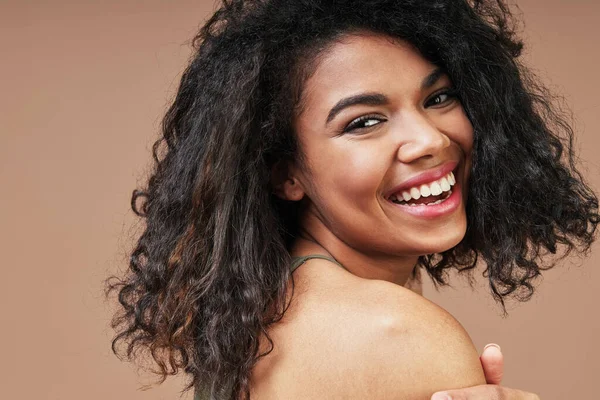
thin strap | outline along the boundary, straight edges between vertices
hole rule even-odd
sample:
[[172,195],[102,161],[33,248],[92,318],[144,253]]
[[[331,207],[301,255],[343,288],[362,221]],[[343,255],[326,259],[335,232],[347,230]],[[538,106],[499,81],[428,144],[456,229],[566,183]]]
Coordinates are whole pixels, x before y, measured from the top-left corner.
[[291,268],[291,273],[305,262],[310,259],[324,259],[332,262],[345,269],[347,269],[345,267],[334,259],[333,258],[322,255],[316,254],[304,256],[299,257],[295,257],[292,259]]
[[[305,262],[310,259],[324,259],[332,262],[345,269],[345,267],[334,259],[326,256],[317,254],[303,256],[297,257],[293,257],[291,265],[291,273]],[[209,398],[208,394],[200,391],[196,389],[194,395],[194,400],[204,400]]]

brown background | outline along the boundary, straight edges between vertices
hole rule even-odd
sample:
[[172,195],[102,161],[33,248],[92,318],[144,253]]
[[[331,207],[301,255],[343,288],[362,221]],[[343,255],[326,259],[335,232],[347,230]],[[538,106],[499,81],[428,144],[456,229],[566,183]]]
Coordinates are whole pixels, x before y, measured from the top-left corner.
[[[160,118],[175,90],[178,77],[189,54],[188,41],[212,8],[213,0],[0,1],[0,135],[0,242],[2,259],[1,324],[0,397],[6,399],[176,399],[182,380],[172,379],[157,389],[138,391],[149,376],[138,376],[132,365],[120,362],[110,353],[110,307],[103,302],[102,279],[125,265],[125,254],[134,231],[132,214],[128,207],[130,193],[142,177],[150,159],[149,150],[157,132]],[[529,303],[510,305],[510,316],[503,320],[481,281],[477,292],[470,292],[457,279],[455,287],[436,293],[427,282],[424,294],[452,312],[466,326],[478,348],[493,340],[501,344],[506,357],[505,385],[538,392],[543,399],[597,398],[600,326],[597,298],[600,294],[599,245],[583,263],[573,258],[547,274],[536,296]],[[586,174],[597,191],[600,186],[600,140],[598,54],[600,3],[592,0],[529,0],[519,2],[526,22],[527,58],[543,78],[568,99],[577,119],[578,143]]]

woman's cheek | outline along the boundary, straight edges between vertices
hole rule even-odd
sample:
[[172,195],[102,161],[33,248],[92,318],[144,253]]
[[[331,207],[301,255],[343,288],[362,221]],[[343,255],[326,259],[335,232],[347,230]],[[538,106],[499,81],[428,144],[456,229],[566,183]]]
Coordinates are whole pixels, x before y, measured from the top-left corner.
[[387,170],[383,164],[384,157],[379,150],[375,149],[364,144],[356,143],[356,147],[351,151],[347,151],[343,158],[336,158],[335,164],[328,167],[335,172],[335,185],[344,193],[357,201],[364,200],[370,200],[380,185]]

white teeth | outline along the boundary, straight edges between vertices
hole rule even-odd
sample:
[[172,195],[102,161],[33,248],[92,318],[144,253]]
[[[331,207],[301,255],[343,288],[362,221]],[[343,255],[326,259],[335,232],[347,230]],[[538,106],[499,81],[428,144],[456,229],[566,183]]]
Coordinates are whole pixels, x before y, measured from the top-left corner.
[[416,200],[418,200],[421,196],[420,190],[415,187],[414,187],[410,189],[410,193],[412,198]]
[[455,177],[453,173],[454,172],[450,172],[450,174],[448,176],[450,185],[454,185],[456,182]]
[[435,196],[436,196],[442,193],[442,189],[440,185],[440,184],[436,181],[431,184],[431,194]]
[[446,177],[443,177],[440,184],[441,188],[443,191],[447,191],[450,190],[450,185]]
[[[429,184],[423,184],[418,187],[411,188],[391,196],[390,200],[402,201],[402,198],[406,203],[412,199],[417,200],[422,197],[436,196],[441,194],[443,192],[448,192],[456,184],[456,180],[452,171],[449,174]],[[429,204],[438,204],[436,202]]]

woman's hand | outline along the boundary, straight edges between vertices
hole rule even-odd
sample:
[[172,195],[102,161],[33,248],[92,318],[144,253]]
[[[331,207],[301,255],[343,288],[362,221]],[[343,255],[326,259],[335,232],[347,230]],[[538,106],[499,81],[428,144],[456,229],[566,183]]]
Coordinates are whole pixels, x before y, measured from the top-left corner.
[[499,386],[503,376],[503,356],[499,346],[495,344],[489,344],[485,346],[480,359],[486,379],[487,385],[483,385],[457,390],[453,390],[441,392],[437,392],[432,396],[431,400],[540,400],[540,397],[535,394]]

